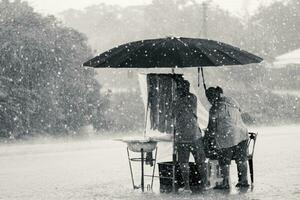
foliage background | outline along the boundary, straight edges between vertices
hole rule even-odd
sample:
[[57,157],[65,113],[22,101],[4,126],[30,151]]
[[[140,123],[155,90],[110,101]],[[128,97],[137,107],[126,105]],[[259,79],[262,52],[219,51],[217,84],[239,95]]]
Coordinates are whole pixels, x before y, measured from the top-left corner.
[[[36,12],[24,1],[17,0],[13,1],[1,0],[0,6],[0,136],[7,138],[22,138],[34,135],[53,135],[78,134],[80,128],[92,124],[97,131],[130,131],[143,129],[144,119],[144,111],[138,87],[137,75],[124,72],[99,72],[81,67],[82,63],[97,53],[102,52],[119,44],[136,40],[169,36],[204,37],[225,42],[249,51],[263,57],[267,62],[262,65],[253,65],[248,67],[211,69],[205,70],[208,86],[221,85],[227,95],[234,96],[248,114],[245,115],[249,123],[265,124],[300,123],[300,108],[299,95],[285,95],[275,91],[300,91],[300,71],[298,66],[289,66],[278,69],[269,64],[276,56],[295,49],[300,48],[299,34],[300,30],[300,5],[298,0],[290,0],[275,2],[268,6],[259,8],[256,13],[250,16],[238,17],[213,5],[208,4],[207,17],[207,30],[204,30],[203,6],[193,0],[153,0],[150,5],[123,7],[103,4],[87,7],[83,11],[75,10],[68,10],[60,14],[62,21],[53,16],[44,16]],[[203,96],[201,100],[208,108],[207,100]]]
[[103,105],[105,98],[100,97],[100,85],[94,78],[94,71],[90,69],[85,69],[81,67],[81,63],[89,56],[91,56],[91,50],[87,43],[87,37],[73,29],[65,26],[52,16],[43,16],[34,12],[32,8],[25,2],[17,1],[12,2],[5,0],[0,2],[0,47],[1,55],[0,64],[1,68],[0,73],[0,136],[4,137],[17,138],[37,134],[47,134],[58,135],[70,133],[74,133],[82,126],[93,122],[103,118],[102,110],[106,107]]
[[[207,80],[209,86],[219,85],[224,88],[226,94],[237,98],[245,112],[252,116],[248,122],[262,124],[296,123],[300,123],[300,105],[299,101],[300,91],[300,67],[288,66],[284,68],[278,69],[269,64],[277,56],[300,47],[299,33],[300,29],[300,2],[296,0],[276,1],[268,6],[259,8],[253,15],[240,17],[235,16],[210,3],[207,10],[207,28],[205,32],[203,22],[204,17],[202,4],[197,1],[189,0],[154,0],[148,5],[123,7],[101,4],[88,7],[82,11],[76,10],[69,10],[61,13],[64,23],[86,34],[89,39],[89,43],[96,54],[123,43],[146,38],[154,38],[170,36],[199,37],[206,37],[210,39],[223,41],[251,52],[264,58],[266,62],[262,65],[252,65],[245,67],[218,69],[204,69]],[[119,88],[125,85],[122,80],[126,79],[126,73],[114,73],[113,77],[108,73],[102,72],[98,80],[110,88]],[[276,93],[277,90],[284,91],[295,90],[298,96]],[[207,100],[203,96],[201,100],[208,108]],[[131,81],[130,89],[138,82]]]

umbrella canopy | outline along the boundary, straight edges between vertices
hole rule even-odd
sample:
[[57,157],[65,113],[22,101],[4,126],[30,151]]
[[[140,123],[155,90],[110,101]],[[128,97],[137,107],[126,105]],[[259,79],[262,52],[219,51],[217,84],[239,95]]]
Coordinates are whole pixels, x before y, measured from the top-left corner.
[[253,63],[260,63],[263,59],[257,56],[233,46],[220,42],[212,40],[194,38],[172,37],[166,37],[168,38],[153,39],[137,41],[128,43],[118,46],[103,53],[84,63],[83,65],[98,68],[112,67],[113,68],[174,68],[215,66],[236,65],[243,65]]
[[296,64],[300,64],[300,49],[296,49],[296,50],[286,53],[275,58],[274,64],[277,65],[281,65]]

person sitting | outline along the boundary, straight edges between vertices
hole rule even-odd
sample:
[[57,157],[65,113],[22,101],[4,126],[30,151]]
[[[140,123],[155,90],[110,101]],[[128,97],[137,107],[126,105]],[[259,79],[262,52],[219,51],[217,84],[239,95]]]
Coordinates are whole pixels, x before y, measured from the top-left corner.
[[241,117],[241,111],[238,103],[233,98],[224,96],[222,88],[218,87],[211,87],[206,90],[206,96],[211,105],[212,105],[209,111],[209,121],[206,133],[209,137],[214,137],[215,146],[220,167],[223,180],[221,185],[217,185],[214,189],[229,189],[229,172],[230,168],[231,160],[235,160],[237,165],[238,177],[238,182],[236,187],[249,187],[247,176],[247,149],[248,133],[247,129],[244,124]]
[[177,96],[174,107],[173,112],[175,120],[175,146],[177,150],[178,160],[182,174],[184,182],[184,190],[190,190],[190,182],[189,177],[190,173],[189,162],[190,152],[193,156],[199,173],[201,178],[200,183],[202,190],[206,185],[206,172],[205,155],[202,140],[202,135],[198,125],[196,112],[197,110],[197,97],[193,94],[189,92],[190,85],[189,82],[183,79],[184,80],[177,81],[177,87],[176,94]]

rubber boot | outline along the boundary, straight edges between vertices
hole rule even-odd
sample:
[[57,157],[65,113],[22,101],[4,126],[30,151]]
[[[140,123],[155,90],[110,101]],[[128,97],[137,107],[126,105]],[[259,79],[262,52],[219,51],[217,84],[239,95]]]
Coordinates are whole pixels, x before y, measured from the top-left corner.
[[189,173],[190,175],[189,163],[181,163],[180,166],[182,174],[182,176],[184,183],[184,190],[190,190],[190,184]]
[[217,186],[213,188],[215,189],[227,189],[231,188],[229,186],[229,175],[230,165],[220,165],[221,175],[223,179],[223,180],[221,185],[217,185]]
[[247,161],[243,162],[237,162],[238,179],[238,183],[237,183],[236,187],[249,187],[250,185],[248,183],[248,177],[247,179],[248,170]]
[[208,179],[208,172],[207,170],[208,164],[204,162],[200,165],[198,165],[199,176],[201,177],[201,184],[200,184],[202,189],[204,189],[209,186]]

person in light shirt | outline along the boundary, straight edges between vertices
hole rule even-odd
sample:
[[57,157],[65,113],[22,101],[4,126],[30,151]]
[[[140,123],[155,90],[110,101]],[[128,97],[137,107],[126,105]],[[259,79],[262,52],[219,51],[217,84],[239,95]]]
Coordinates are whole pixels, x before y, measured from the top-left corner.
[[238,182],[236,187],[249,187],[247,176],[247,170],[248,150],[247,145],[248,137],[248,133],[247,129],[242,120],[241,115],[241,110],[239,105],[234,99],[230,97],[224,96],[222,88],[218,87],[211,87],[206,90],[206,95],[208,100],[212,106],[211,107],[209,113],[209,121],[207,129],[205,135],[209,137],[214,139],[215,146],[223,180],[222,184],[215,187],[215,189],[229,189],[229,172],[230,168],[231,160],[235,160],[237,165],[238,175]]

